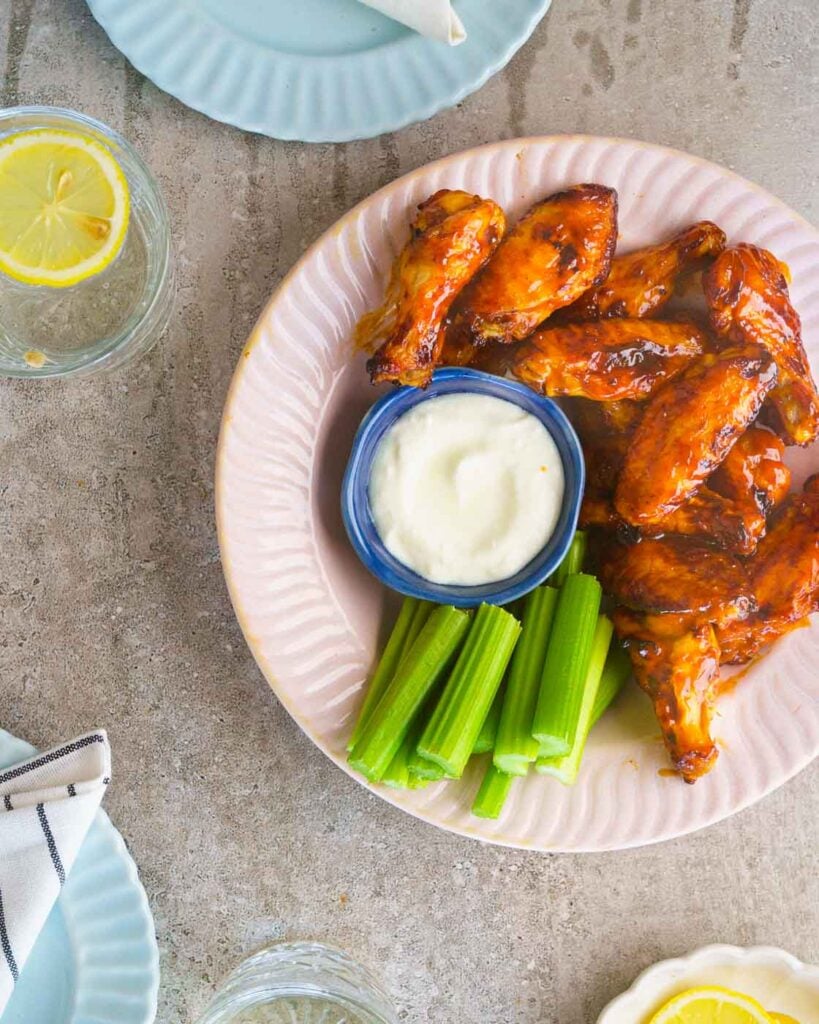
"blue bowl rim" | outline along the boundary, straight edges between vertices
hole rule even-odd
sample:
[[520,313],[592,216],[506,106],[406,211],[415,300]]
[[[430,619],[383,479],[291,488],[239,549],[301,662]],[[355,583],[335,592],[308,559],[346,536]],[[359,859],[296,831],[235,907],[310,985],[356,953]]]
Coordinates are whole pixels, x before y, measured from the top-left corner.
[[[356,433],[342,483],[341,496],[342,519],[351,544],[364,566],[386,586],[407,596],[462,607],[473,607],[482,603],[507,604],[524,595],[546,580],[566,554],[576,529],[585,481],[585,468],[581,444],[570,422],[561,408],[552,400],[515,381],[467,368],[445,368],[436,371],[428,388],[399,387],[378,399],[366,413]],[[555,531],[538,555],[514,575],[503,580],[475,586],[439,584],[426,580],[398,560],[381,544],[369,511],[368,488],[373,457],[381,438],[397,419],[415,405],[443,394],[460,392],[485,394],[504,399],[534,414],[544,425],[557,445],[564,471],[565,486],[564,501]],[[362,514],[369,517],[369,531],[362,525]],[[374,535],[376,543],[368,539],[368,532]]]

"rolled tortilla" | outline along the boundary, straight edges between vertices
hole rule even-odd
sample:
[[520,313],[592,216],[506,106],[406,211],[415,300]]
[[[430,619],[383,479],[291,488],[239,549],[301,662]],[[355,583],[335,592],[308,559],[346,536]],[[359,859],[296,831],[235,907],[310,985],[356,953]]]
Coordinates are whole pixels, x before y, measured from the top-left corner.
[[460,19],[452,7],[450,0],[358,0],[366,5],[428,37],[447,43],[452,46],[458,45],[466,39],[466,32]]

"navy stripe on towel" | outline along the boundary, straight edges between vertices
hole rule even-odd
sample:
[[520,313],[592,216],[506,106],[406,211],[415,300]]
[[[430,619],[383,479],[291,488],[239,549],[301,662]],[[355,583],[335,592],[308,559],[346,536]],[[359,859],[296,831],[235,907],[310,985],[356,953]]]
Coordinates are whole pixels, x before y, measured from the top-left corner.
[[97,732],[73,742],[20,766],[8,770],[0,774],[0,784],[15,779],[35,769],[50,763],[68,754],[96,743],[103,743],[103,737]]
[[37,804],[37,812],[44,834],[50,855],[61,885],[65,883],[65,871],[44,810],[43,804]]
[[18,980],[19,974],[18,967],[12,950],[7,931],[3,906],[2,893],[0,893],[0,946],[4,954],[5,960],[14,982]]

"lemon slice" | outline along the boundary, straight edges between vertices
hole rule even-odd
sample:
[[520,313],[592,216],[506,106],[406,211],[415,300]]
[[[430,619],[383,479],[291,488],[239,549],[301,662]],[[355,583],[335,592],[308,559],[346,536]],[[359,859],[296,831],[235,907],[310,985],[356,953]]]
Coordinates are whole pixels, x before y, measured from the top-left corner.
[[104,146],[80,134],[62,130],[39,129],[13,134],[0,142],[0,269],[20,282],[55,287],[67,287],[102,271],[115,257],[122,246],[128,226],[130,205],[128,182],[113,155]]
[[770,1019],[778,1024],[799,1024],[799,1022],[794,1018],[788,1015],[774,1012],[768,1011]]
[[672,998],[651,1018],[650,1024],[771,1024],[771,1018],[759,1003],[747,996],[718,986],[709,986],[690,989]]

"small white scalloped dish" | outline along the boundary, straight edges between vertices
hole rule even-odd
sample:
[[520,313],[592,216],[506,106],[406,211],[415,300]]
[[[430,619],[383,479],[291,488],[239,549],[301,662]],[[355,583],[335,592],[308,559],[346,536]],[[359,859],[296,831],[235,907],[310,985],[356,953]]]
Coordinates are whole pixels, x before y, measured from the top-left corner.
[[[362,355],[350,341],[357,318],[380,302],[392,261],[404,244],[415,205],[440,188],[464,189],[496,199],[515,220],[535,201],[572,183],[596,181],[618,189],[621,250],[656,242],[698,219],[713,219],[725,229],[731,242],[746,241],[768,247],[792,269],[792,298],[803,319],[805,347],[815,368],[819,368],[819,235],[807,222],[766,192],[725,169],[692,156],[637,141],[577,136],[509,140],[449,156],[400,178],[360,203],[315,243],[286,277],[260,318],[242,354],[226,401],[217,457],[215,499],[222,563],[235,611],[256,660],[281,702],[311,739],[347,772],[345,745],[394,600],[359,562],[345,536],[339,504],[342,476],[360,420],[382,391],[369,385]],[[795,630],[744,673],[741,684],[720,699],[714,729],[721,753],[714,771],[690,787],[672,775],[649,700],[630,684],[591,734],[578,783],[573,788],[534,773],[514,784],[498,821],[475,818],[470,809],[485,764],[474,758],[462,780],[412,792],[373,787],[380,797],[440,827],[489,842],[549,851],[593,851],[639,846],[693,832],[748,806],[791,778],[819,754],[819,616],[807,628]],[[798,485],[819,466],[819,446],[788,453]]]
[[819,1024],[819,967],[805,964],[789,953],[774,947],[758,947],[744,948],[726,945],[712,945],[700,949],[685,957],[663,961],[642,972],[630,988],[607,1005],[597,1020],[597,1024],[647,1024],[651,1017],[671,997],[693,987],[711,985],[726,987],[753,997],[769,1011],[790,1015],[802,1024]]

